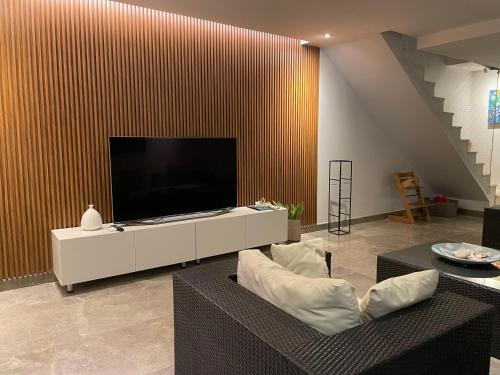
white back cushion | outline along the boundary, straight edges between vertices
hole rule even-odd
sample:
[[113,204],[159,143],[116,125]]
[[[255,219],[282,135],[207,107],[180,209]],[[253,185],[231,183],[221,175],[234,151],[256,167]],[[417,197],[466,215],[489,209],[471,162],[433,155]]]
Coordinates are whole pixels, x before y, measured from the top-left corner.
[[281,265],[287,269],[299,275],[311,278],[327,278],[329,277],[327,265],[325,259],[325,252],[323,249],[323,239],[315,239],[312,240],[285,245],[272,245],[271,250],[273,261]]
[[360,301],[360,305],[361,317],[364,322],[381,317],[390,313],[417,303],[429,298],[432,296],[437,286],[439,278],[439,273],[435,270],[427,270],[385,280],[371,287],[366,294]]
[[297,275],[271,260],[258,250],[239,251],[237,278],[239,284],[279,308],[315,329],[326,335],[331,335],[360,324],[360,318],[358,305],[352,285],[343,280],[324,278],[313,279]]

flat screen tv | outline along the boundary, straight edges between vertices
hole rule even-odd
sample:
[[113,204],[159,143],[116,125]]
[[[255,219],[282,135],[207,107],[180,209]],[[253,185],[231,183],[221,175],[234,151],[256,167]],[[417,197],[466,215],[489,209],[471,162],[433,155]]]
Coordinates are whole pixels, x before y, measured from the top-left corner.
[[113,221],[122,222],[222,209],[237,206],[237,146],[235,138],[163,138],[141,137],[109,137],[109,144]]

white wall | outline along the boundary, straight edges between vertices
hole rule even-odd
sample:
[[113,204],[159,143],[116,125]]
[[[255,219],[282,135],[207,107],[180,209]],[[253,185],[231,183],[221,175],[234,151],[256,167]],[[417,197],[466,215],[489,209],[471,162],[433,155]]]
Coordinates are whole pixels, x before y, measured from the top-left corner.
[[364,105],[366,109],[380,129],[396,144],[413,166],[416,173],[431,187],[434,192],[461,199],[484,200],[489,199],[480,182],[482,178],[481,171],[466,158],[464,145],[458,138],[447,119],[436,114],[431,102],[419,89],[422,78],[415,72],[409,72],[400,57],[406,53],[404,41],[399,34],[383,34],[348,43],[336,44],[324,50]]
[[318,142],[318,200],[317,223],[326,223],[328,212],[328,160],[345,159],[353,161],[352,217],[357,218],[389,212],[402,209],[400,198],[394,184],[392,176],[394,172],[413,169],[402,154],[385,134],[375,121],[326,53],[321,50],[320,61],[319,107]]

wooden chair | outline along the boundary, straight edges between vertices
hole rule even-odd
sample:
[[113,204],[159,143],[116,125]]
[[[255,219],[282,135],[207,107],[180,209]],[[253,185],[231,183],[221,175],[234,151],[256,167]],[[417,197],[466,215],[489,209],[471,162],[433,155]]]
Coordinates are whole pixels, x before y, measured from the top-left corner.
[[432,221],[428,211],[428,207],[433,205],[425,201],[418,178],[412,170],[411,172],[398,172],[394,174],[394,180],[399,191],[405,212],[401,215],[389,215],[388,219],[392,221],[410,224],[415,224],[415,219],[420,217],[429,222]]

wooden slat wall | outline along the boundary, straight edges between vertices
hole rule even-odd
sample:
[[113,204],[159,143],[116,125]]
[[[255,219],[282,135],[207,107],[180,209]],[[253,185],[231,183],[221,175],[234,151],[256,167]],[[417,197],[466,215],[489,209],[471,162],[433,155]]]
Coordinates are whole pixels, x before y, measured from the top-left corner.
[[4,279],[51,271],[50,229],[77,225],[87,204],[94,203],[107,222],[111,219],[110,184],[108,173],[107,136],[114,135],[196,137],[238,137],[238,164],[239,204],[244,205],[263,197],[289,202],[304,200],[306,207],[304,224],[314,223],[316,218],[317,129],[319,53],[318,48],[301,46],[297,40],[102,0],[0,0],[0,277]]

